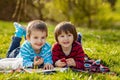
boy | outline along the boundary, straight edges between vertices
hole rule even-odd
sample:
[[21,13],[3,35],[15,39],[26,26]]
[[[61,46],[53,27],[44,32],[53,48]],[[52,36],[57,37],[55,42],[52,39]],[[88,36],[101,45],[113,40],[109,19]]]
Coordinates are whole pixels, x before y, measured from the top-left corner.
[[[52,59],[51,47],[46,41],[46,37],[47,39],[48,32],[46,24],[42,21],[38,20],[34,20],[30,22],[29,21],[27,28],[27,33],[26,31],[22,26],[16,23],[14,23],[16,30],[15,35],[12,40],[12,42],[10,48],[9,48],[7,56],[8,58],[11,57],[23,58],[23,66],[29,68],[34,68],[34,66],[43,67],[43,69],[52,69],[53,67],[52,62],[53,64]],[[23,35],[25,37],[26,35],[26,39],[20,48],[17,48],[20,46],[20,42]]]
[[54,65],[55,66],[59,67],[63,67],[67,66],[68,67],[77,69],[84,70],[84,57],[85,55],[82,47],[80,43],[76,41],[77,39],[77,35],[80,38],[77,34],[76,30],[74,26],[74,25],[69,22],[62,22],[58,24],[55,28],[54,32],[55,38],[57,43],[53,45],[52,52],[52,57]]
[[54,66],[61,67],[69,67],[73,69],[74,70],[80,71],[83,70],[91,72],[100,72],[105,73],[103,72],[108,72],[110,71],[109,68],[101,64],[100,65],[100,60],[96,60],[96,61],[91,59],[86,55],[88,54],[85,54],[81,44],[81,35],[79,34],[77,35],[76,29],[74,25],[72,23],[68,22],[62,22],[58,24],[55,28],[54,33],[56,41],[57,42],[53,45],[52,52],[52,57],[54,65]]

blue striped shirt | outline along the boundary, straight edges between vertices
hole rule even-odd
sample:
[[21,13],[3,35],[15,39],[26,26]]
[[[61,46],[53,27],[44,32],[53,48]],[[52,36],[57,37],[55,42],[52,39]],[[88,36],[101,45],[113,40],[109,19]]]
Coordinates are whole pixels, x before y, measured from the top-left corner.
[[34,61],[34,57],[37,56],[39,56],[43,58],[44,62],[44,64],[50,63],[48,64],[53,64],[52,58],[51,47],[47,42],[45,43],[41,49],[40,53],[38,54],[36,54],[29,41],[26,40],[22,45],[20,49],[20,51],[18,55],[16,56],[19,58],[23,58],[23,66],[26,67],[32,67]]

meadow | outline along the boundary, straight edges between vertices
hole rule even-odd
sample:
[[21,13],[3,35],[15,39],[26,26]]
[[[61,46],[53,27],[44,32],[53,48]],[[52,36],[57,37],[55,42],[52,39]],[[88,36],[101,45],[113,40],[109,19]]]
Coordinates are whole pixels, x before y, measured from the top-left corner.
[[[60,72],[53,74],[47,74],[49,75],[44,74],[40,73],[42,74],[31,73],[33,74],[27,73],[15,73],[11,74],[5,73],[0,73],[0,80],[120,80],[120,45],[120,29],[107,29],[103,30],[97,29],[93,29],[77,27],[77,31],[82,33],[82,45],[84,50],[86,54],[93,59],[98,60],[96,59],[101,59],[103,64],[110,68],[111,71],[116,73],[118,75],[113,75],[109,73],[101,74],[103,73],[94,73],[94,74],[82,72],[74,72],[70,70],[66,72]],[[10,22],[0,21],[0,40],[1,38],[0,45],[0,58],[4,58],[6,57],[6,53],[11,41],[11,37],[15,34],[14,33],[15,30],[13,26],[13,22]],[[51,45],[55,42],[54,37],[53,30],[54,32],[54,25],[49,25],[48,27],[49,35],[48,33],[47,43],[48,41]],[[21,23],[24,25],[26,25],[26,23]],[[25,40],[23,39],[21,43]]]

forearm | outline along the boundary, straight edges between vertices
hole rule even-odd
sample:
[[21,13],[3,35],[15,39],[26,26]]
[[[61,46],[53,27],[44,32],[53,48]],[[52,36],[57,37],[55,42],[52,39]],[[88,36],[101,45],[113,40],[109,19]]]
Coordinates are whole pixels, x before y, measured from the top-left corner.
[[23,66],[27,68],[29,67],[30,68],[31,67],[32,68],[34,63],[32,62],[23,62]]
[[76,62],[76,66],[74,68],[83,70],[84,68],[84,62],[77,62],[76,60],[75,64]]
[[44,64],[53,64],[52,57],[53,56],[48,56],[50,57],[45,57],[44,60]]

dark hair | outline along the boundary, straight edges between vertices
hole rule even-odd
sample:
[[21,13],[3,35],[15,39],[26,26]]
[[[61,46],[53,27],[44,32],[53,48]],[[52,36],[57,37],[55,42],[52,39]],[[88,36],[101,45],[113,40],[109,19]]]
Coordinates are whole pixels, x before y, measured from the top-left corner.
[[27,35],[30,36],[30,35],[33,30],[37,30],[44,31],[46,32],[46,36],[48,36],[48,32],[46,23],[40,20],[33,20],[32,22],[31,20],[28,24],[27,29]]
[[77,34],[75,26],[70,22],[62,22],[58,24],[55,28],[54,33],[56,41],[58,42],[58,36],[63,32],[65,32],[67,34],[69,31],[72,35],[73,33],[74,40],[75,42],[77,38]]

